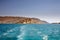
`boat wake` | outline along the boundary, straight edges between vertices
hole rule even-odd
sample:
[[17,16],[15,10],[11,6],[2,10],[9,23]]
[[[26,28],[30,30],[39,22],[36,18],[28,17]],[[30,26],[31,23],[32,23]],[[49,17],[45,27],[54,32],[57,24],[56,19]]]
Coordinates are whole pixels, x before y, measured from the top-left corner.
[[3,23],[2,25],[0,25],[1,28],[0,29],[1,30],[0,33],[0,40],[10,40],[8,39],[13,40],[60,40],[60,25],[54,24],[56,25],[52,24],[26,24],[24,25],[20,24],[16,24],[12,25],[14,24],[8,24],[10,25],[6,24],[5,27]]

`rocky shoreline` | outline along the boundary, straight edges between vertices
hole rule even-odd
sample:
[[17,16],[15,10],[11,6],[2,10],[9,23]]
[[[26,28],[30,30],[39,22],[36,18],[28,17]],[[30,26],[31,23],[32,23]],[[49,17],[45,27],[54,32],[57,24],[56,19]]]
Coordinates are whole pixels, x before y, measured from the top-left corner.
[[25,17],[19,17],[7,16],[0,16],[0,24],[13,24],[11,23],[16,24],[44,24],[48,22],[44,21],[43,21],[37,18],[33,18]]

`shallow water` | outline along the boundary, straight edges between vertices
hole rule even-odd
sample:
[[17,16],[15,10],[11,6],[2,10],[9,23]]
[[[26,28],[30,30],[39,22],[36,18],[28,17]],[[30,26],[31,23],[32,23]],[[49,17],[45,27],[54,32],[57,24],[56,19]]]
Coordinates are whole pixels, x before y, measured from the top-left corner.
[[60,24],[0,24],[0,40],[60,40]]

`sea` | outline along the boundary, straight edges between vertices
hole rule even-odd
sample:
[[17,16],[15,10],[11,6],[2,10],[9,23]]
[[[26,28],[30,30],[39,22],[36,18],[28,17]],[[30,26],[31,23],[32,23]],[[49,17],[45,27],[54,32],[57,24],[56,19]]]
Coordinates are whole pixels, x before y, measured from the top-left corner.
[[0,40],[60,40],[60,24],[0,24]]

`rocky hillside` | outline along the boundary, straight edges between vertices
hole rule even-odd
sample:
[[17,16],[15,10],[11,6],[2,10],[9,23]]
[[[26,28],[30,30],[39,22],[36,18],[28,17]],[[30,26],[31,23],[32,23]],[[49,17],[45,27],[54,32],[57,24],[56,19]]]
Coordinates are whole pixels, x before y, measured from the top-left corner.
[[5,17],[0,16],[0,23],[7,24],[12,24],[10,23],[19,24],[44,24],[48,22],[46,22],[41,20],[37,18],[33,18],[23,17],[14,17],[8,16],[10,17],[6,16],[3,16]]

